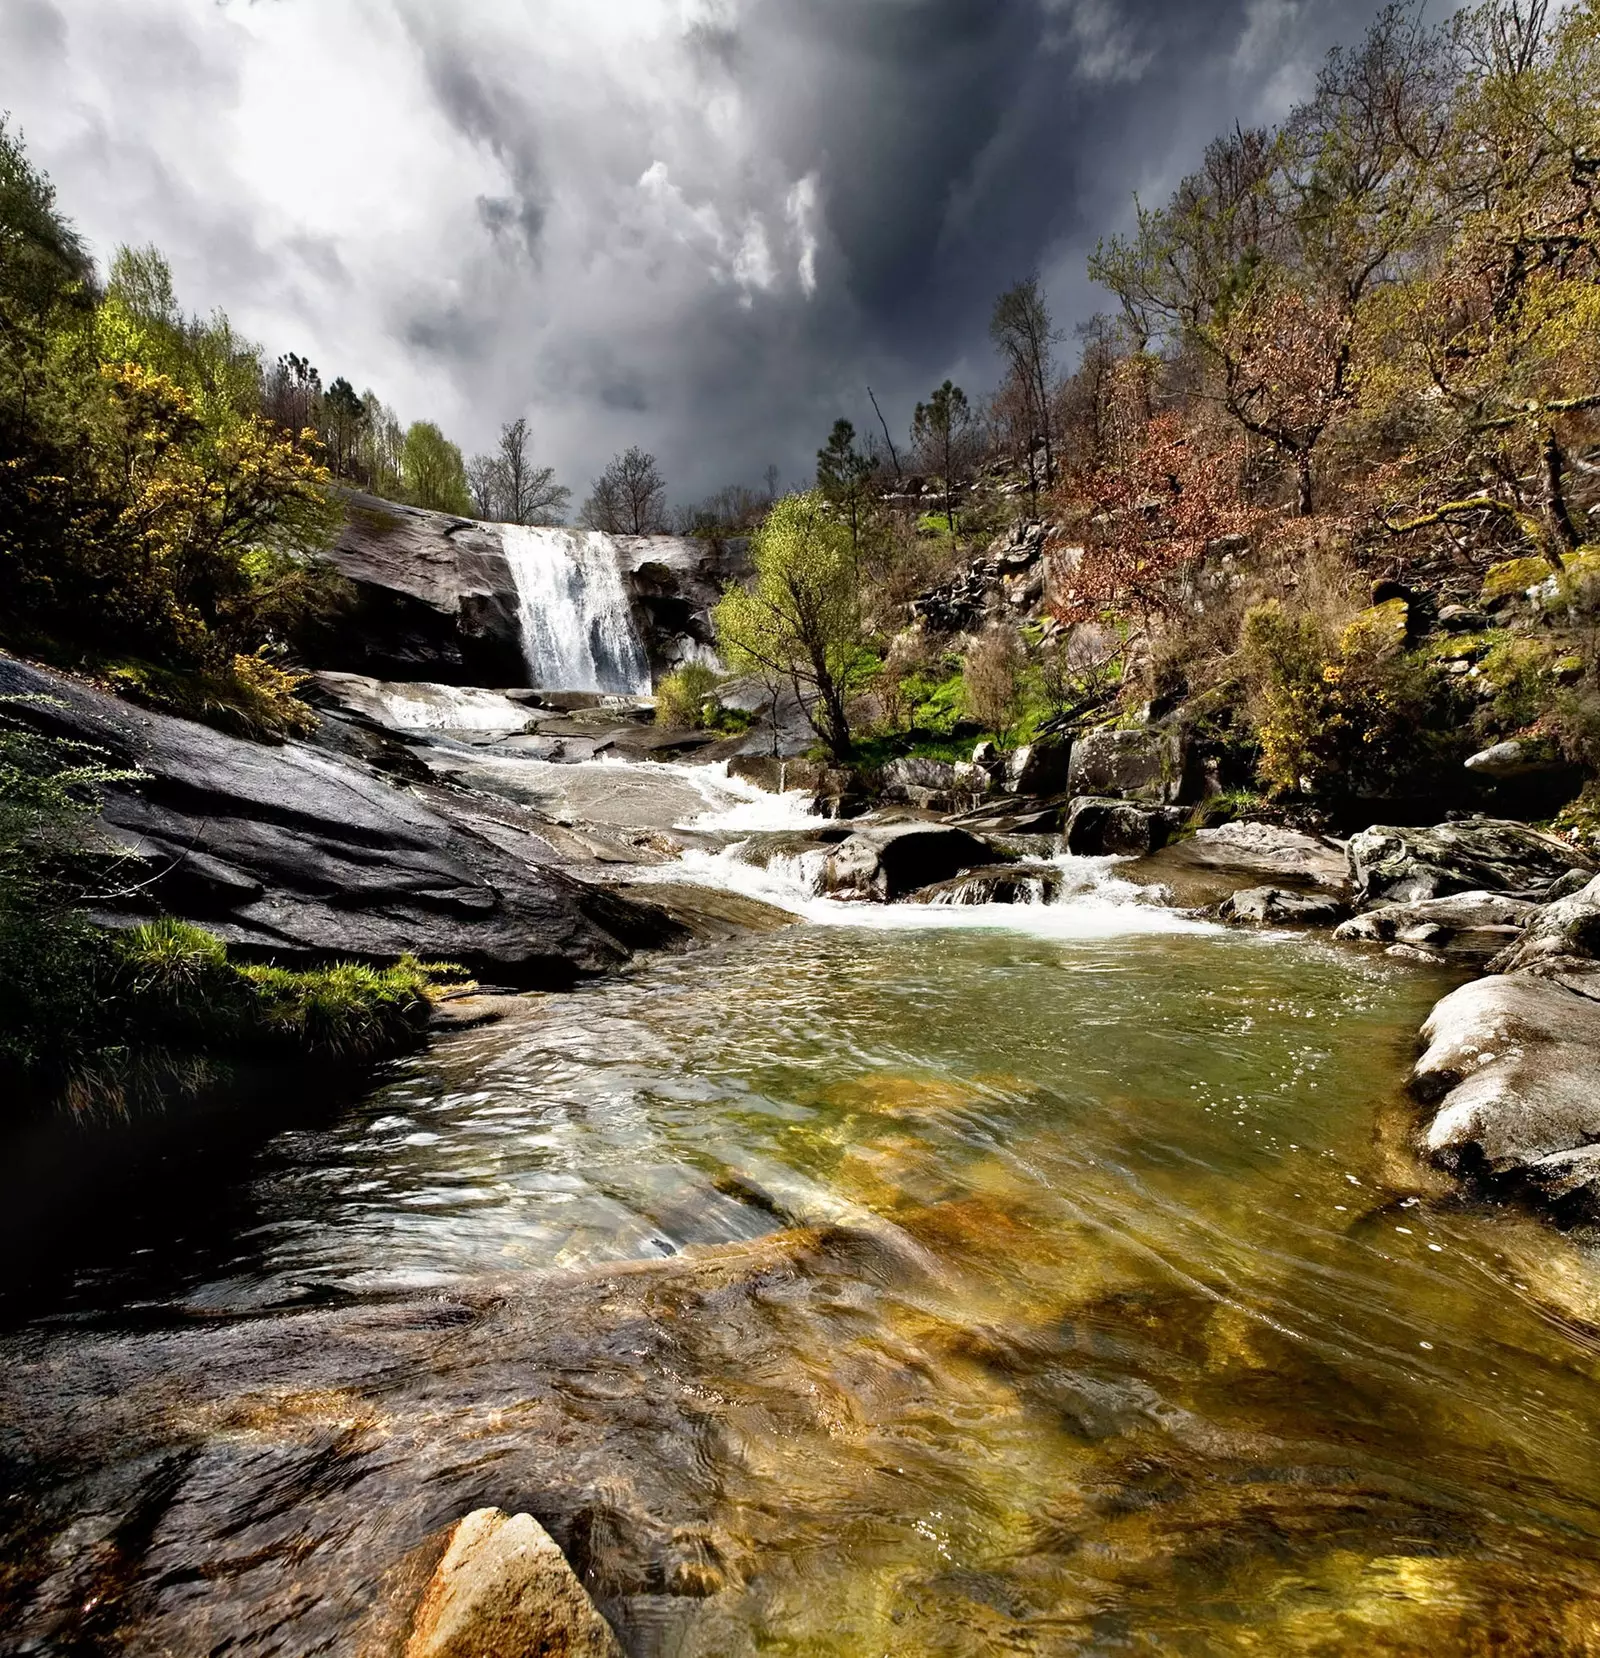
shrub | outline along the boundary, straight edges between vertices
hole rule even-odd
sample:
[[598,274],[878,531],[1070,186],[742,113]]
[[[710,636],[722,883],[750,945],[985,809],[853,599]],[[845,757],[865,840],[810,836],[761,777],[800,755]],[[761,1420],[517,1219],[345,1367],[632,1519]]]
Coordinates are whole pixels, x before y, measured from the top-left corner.
[[1404,651],[1404,612],[1386,604],[1360,613],[1338,628],[1326,614],[1286,608],[1276,599],[1246,612],[1239,662],[1261,747],[1259,777],[1272,791],[1324,798],[1378,798],[1419,793],[1438,784],[1467,747],[1462,713],[1449,705],[1454,692],[1435,665]]
[[964,669],[963,706],[969,718],[1004,744],[1017,722],[1022,706],[1021,676],[1024,660],[1020,641],[1014,628],[1003,623],[988,627],[967,652]]
[[703,663],[690,662],[685,664],[663,678],[656,688],[656,724],[669,729],[688,730],[704,729],[715,723],[715,706],[707,707],[723,677]]

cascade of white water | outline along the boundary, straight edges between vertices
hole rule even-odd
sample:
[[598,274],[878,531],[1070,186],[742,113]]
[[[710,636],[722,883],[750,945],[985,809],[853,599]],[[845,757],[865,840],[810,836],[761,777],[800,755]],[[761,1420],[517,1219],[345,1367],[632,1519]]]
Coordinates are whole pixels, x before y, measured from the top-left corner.
[[509,525],[501,526],[502,545],[517,588],[523,649],[535,687],[647,695],[652,688],[649,665],[633,624],[615,544],[600,532]]

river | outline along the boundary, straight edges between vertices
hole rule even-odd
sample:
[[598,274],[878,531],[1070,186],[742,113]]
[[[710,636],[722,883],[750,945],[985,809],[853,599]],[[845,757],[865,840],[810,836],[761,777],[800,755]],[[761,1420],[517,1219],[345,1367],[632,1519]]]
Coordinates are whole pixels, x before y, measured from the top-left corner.
[[428,1532],[480,1503],[530,1511],[550,1525],[635,1654],[738,1655],[1600,1652],[1600,1445],[1594,1432],[1600,1275],[1579,1248],[1512,1210],[1461,1202],[1411,1159],[1401,1087],[1421,1017],[1449,981],[1429,970],[1302,939],[1228,933],[1134,901],[1102,872],[1062,904],[1006,913],[847,910],[540,999],[392,1068],[365,1099],[274,1134],[179,1220],[82,1263],[0,1343],[8,1495],[0,1592],[4,1652],[377,1653],[394,1640],[386,1609]]

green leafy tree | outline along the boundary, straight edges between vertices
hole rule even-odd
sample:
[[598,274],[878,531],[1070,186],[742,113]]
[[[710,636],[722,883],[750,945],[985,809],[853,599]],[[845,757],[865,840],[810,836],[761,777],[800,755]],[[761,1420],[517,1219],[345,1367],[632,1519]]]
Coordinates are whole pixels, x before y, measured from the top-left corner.
[[406,430],[400,457],[400,469],[408,499],[415,505],[431,510],[468,517],[473,513],[473,502],[460,449],[446,438],[435,423],[418,420]]
[[853,750],[848,703],[874,666],[867,652],[857,562],[848,529],[819,490],[787,496],[776,502],[752,541],[753,584],[730,588],[713,612],[721,654],[734,669],[752,671],[791,685],[814,730],[836,760],[847,760]]
[[841,418],[835,421],[826,445],[817,452],[816,482],[818,488],[849,525],[853,545],[859,549],[863,515],[870,498],[871,481],[878,468],[877,460],[857,449],[854,426],[849,420]]
[[955,535],[957,527],[954,504],[956,492],[962,487],[972,454],[971,412],[968,400],[961,388],[947,380],[931,394],[928,404],[916,404],[912,426],[913,444],[922,460],[940,479],[946,518],[951,535]]

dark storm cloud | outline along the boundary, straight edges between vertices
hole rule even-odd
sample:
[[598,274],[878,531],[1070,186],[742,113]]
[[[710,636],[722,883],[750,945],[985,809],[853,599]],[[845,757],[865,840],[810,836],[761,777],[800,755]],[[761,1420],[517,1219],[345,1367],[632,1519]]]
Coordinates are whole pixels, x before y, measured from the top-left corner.
[[1217,130],[1279,115],[1306,89],[1328,44],[1360,35],[1374,0],[605,0],[482,0],[449,9],[430,0],[280,0],[270,7],[183,0],[11,0],[0,7],[0,107],[12,106],[96,242],[157,239],[171,251],[190,303],[238,312],[272,349],[315,349],[324,370],[374,385],[408,417],[435,417],[471,448],[488,443],[500,421],[528,412],[546,457],[579,489],[613,451],[639,441],[659,454],[680,497],[760,474],[770,461],[798,479],[836,414],[870,425],[869,382],[898,429],[915,398],[949,374],[978,394],[995,378],[985,324],[996,292],[1038,268],[1064,326],[1104,304],[1084,275],[1095,240],[1126,223],[1133,193],[1164,195]]

